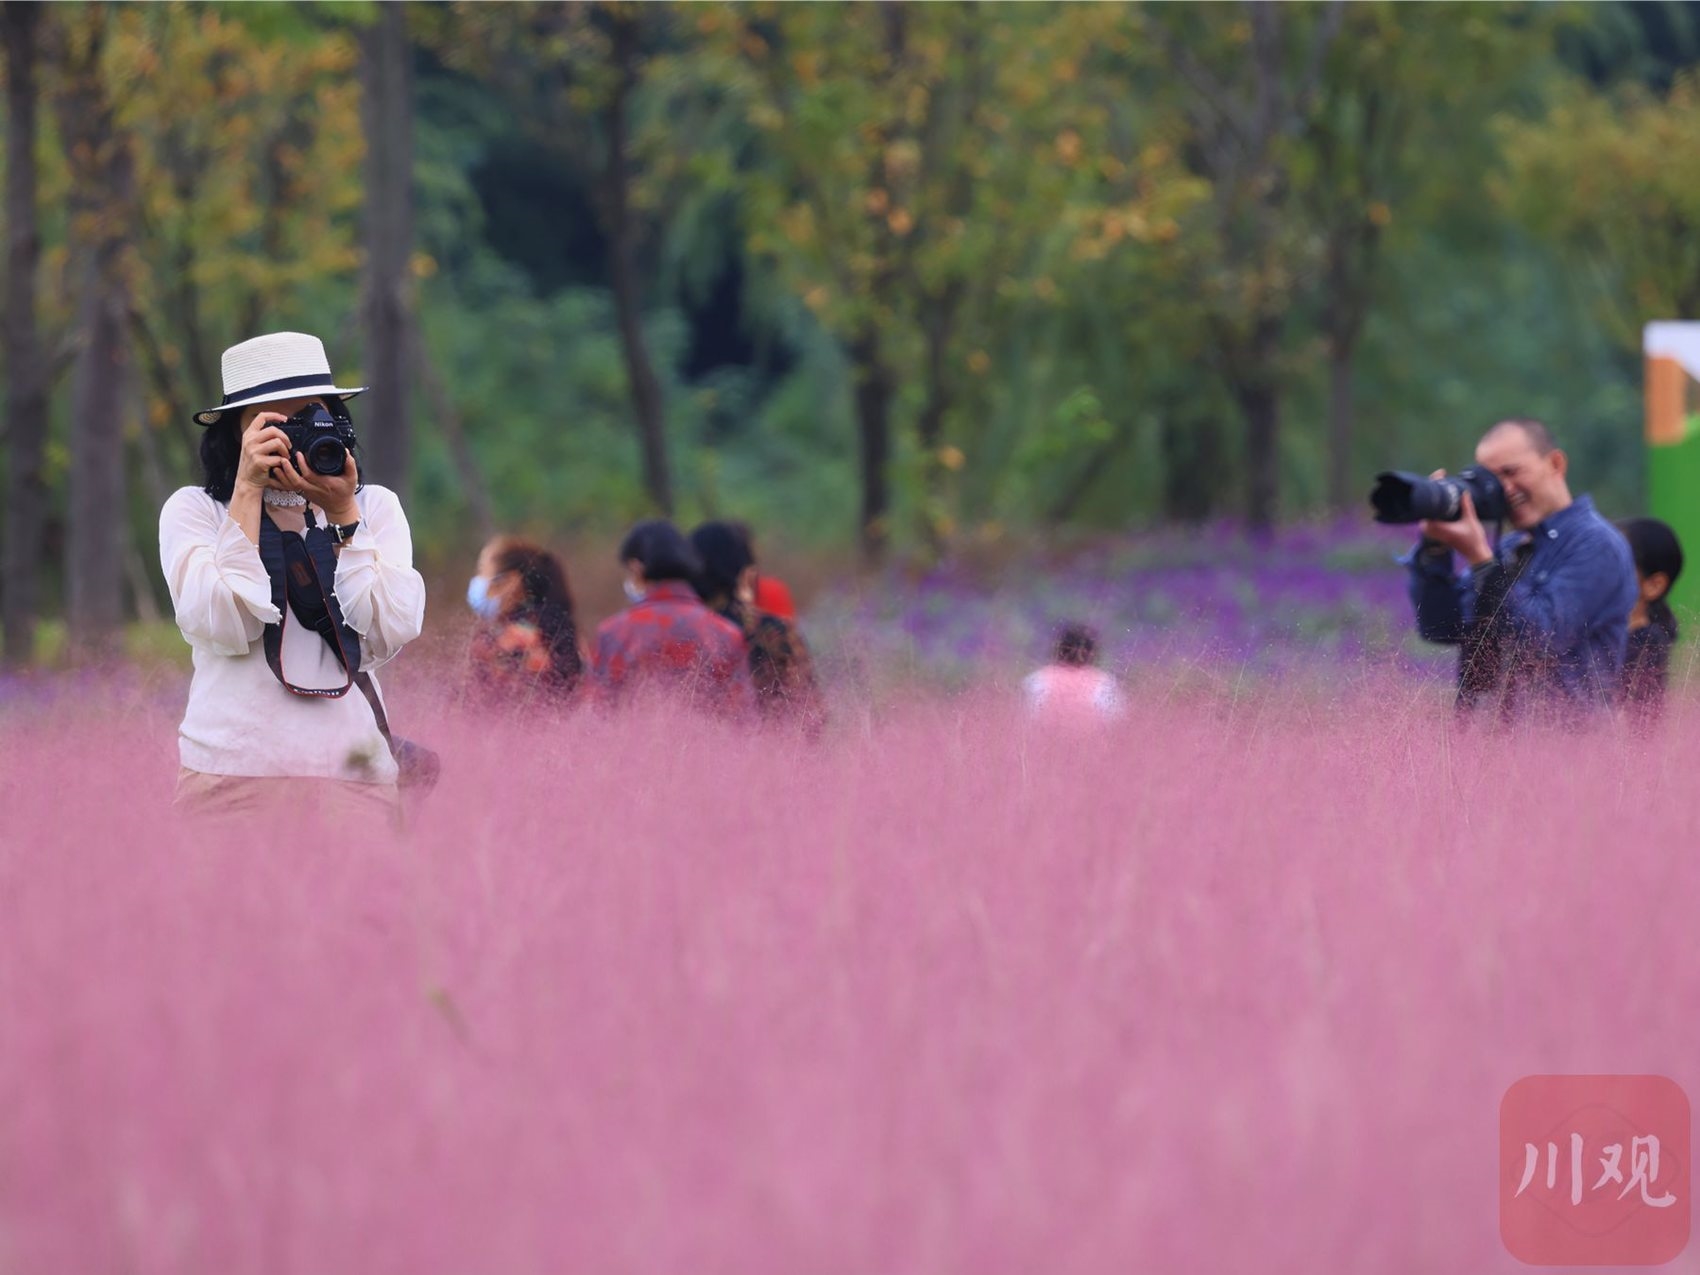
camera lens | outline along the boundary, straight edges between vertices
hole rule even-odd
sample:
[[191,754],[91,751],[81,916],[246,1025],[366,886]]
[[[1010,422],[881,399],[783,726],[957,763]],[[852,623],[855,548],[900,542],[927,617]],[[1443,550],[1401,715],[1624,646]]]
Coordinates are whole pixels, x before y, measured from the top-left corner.
[[342,442],[334,438],[316,440],[309,448],[306,454],[309,467],[316,473],[329,476],[340,475],[344,470],[348,451]]

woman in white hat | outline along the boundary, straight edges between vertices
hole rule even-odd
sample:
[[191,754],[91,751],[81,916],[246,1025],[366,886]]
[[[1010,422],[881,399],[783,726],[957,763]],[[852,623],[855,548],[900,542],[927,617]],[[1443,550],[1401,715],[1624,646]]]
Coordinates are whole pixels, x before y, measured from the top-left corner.
[[[160,555],[180,628],[192,647],[194,671],[181,733],[177,805],[197,811],[245,814],[279,802],[334,815],[352,811],[395,812],[397,771],[375,684],[360,682],[421,632],[426,593],[413,566],[410,531],[398,498],[386,488],[360,483],[347,400],[365,389],[337,386],[320,339],[302,333],[273,333],[233,346],[222,355],[224,401],[194,416],[206,429],[201,449],[206,482],[174,492],[161,512]],[[315,436],[335,443],[312,446],[310,463],[282,428],[297,411],[322,407]]]

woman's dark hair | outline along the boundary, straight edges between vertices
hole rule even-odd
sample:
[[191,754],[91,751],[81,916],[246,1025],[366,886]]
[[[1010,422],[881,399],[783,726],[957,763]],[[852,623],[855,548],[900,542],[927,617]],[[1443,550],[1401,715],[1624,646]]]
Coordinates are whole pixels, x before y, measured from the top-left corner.
[[1054,659],[1060,664],[1079,667],[1090,666],[1095,662],[1097,649],[1096,637],[1091,629],[1084,625],[1068,624],[1061,627],[1056,641]]
[[637,560],[647,581],[677,580],[694,584],[702,569],[700,557],[690,541],[670,522],[658,519],[639,523],[628,533],[619,550],[619,560],[623,563]]
[[505,543],[492,558],[495,575],[517,574],[521,587],[522,605],[555,608],[571,616],[573,604],[564,569],[559,559],[546,549],[528,542],[515,540]]
[[752,566],[756,561],[753,533],[748,523],[740,520],[723,523],[739,538],[750,557]]
[[571,597],[563,565],[554,554],[538,545],[518,540],[507,540],[494,554],[491,565],[497,578],[513,573],[519,580],[521,598],[513,614],[504,619],[523,620],[535,625],[549,652],[553,677],[565,690],[575,686],[583,674]]
[[739,524],[715,521],[702,524],[691,533],[690,542],[702,560],[702,568],[695,583],[698,592],[705,602],[713,604],[732,598],[741,572],[754,564],[746,532]]
[[200,453],[204,474],[204,490],[217,501],[228,504],[233,497],[240,456],[239,428],[240,412],[224,412],[213,425],[205,427],[201,441]]
[[1636,568],[1644,577],[1662,573],[1666,575],[1670,585],[1674,585],[1683,568],[1683,552],[1674,531],[1662,521],[1650,518],[1636,518],[1623,521],[1619,526],[1630,546]]
[[[204,480],[203,489],[217,501],[228,504],[232,500],[240,461],[241,418],[245,409],[233,409],[223,412],[215,423],[204,428],[200,449]],[[345,403],[334,396],[327,396],[323,401],[331,413],[347,418],[349,414]],[[352,450],[358,468],[362,465],[364,457],[357,442]],[[363,477],[357,485],[357,490],[364,489]],[[265,404],[255,405],[263,409]]]

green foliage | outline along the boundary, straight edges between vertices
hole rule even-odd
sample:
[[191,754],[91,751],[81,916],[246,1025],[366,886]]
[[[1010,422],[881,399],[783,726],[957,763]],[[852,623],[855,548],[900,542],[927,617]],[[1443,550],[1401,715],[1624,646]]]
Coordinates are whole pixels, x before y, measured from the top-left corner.
[[743,114],[760,156],[740,185],[753,258],[774,270],[853,356],[858,377],[893,384],[899,431],[901,487],[930,537],[948,539],[958,514],[955,488],[976,482],[988,463],[979,444],[995,439],[1000,382],[1012,372],[994,357],[1007,334],[1049,320],[1060,306],[1059,272],[1129,224],[1151,226],[1171,188],[1155,182],[1124,181],[1114,232],[1083,200],[1105,180],[1096,162],[1110,117],[1094,50],[1124,33],[1126,7],[951,4],[919,6],[761,6],[704,17],[718,91]]
[[1511,170],[1503,189],[1514,208],[1538,228],[1575,253],[1592,270],[1603,315],[1617,339],[1638,351],[1642,325],[1650,320],[1700,317],[1700,179],[1686,159],[1700,143],[1700,76],[1688,71],[1663,96],[1635,83],[1601,96],[1579,80],[1568,81],[1555,95],[1549,114],[1540,121],[1512,121],[1504,129]]
[[359,262],[353,235],[361,198],[359,167],[362,150],[353,40],[344,29],[303,23],[275,35],[264,5],[240,13],[176,3],[118,9],[105,67],[119,107],[118,120],[135,152],[141,208],[134,236],[137,348],[150,396],[149,425],[162,435],[217,389],[218,350],[266,327],[332,328],[315,315],[347,311]]
[[[604,287],[572,287],[547,296],[487,239],[476,180],[491,151],[526,133],[500,94],[474,76],[437,72],[422,81],[418,182],[420,245],[432,270],[422,289],[421,316],[433,364],[452,398],[504,525],[547,532],[611,533],[648,511],[639,473],[626,374],[610,296]],[[752,307],[796,358],[789,375],[762,379],[753,368],[723,366],[691,383],[682,373],[687,335],[679,303],[703,292],[742,233],[719,222],[727,207],[702,191],[662,221],[657,270],[671,286],[654,290],[675,303],[653,305],[645,331],[663,381],[669,441],[679,456],[680,519],[721,513],[796,528],[804,541],[831,540],[851,521],[853,504],[842,403],[842,360],[801,305],[776,289],[752,296]],[[464,514],[464,482],[439,427],[424,429],[419,492],[430,503]],[[464,546],[464,517],[415,529],[429,552]],[[659,108],[646,98],[637,113],[652,121]],[[428,425],[440,425],[427,402]]]
[[[607,161],[612,35],[624,23],[640,42],[626,125],[645,334],[660,382],[680,516],[741,515],[787,541],[836,548],[855,535],[859,504],[857,387],[876,368],[891,383],[893,528],[905,546],[937,551],[974,536],[1113,527],[1235,510],[1248,476],[1242,392],[1273,385],[1284,404],[1275,475],[1285,514],[1314,512],[1330,498],[1329,354],[1349,345],[1358,424],[1345,461],[1354,491],[1378,467],[1456,465],[1496,415],[1546,416],[1570,449],[1578,483],[1624,514],[1641,503],[1638,331],[1648,318],[1700,317],[1700,185],[1685,158],[1700,146],[1700,40],[1680,7],[1366,3],[1345,5],[940,4],[417,5],[416,266],[425,349],[442,394],[418,393],[418,450],[421,546],[446,556],[470,541],[468,482],[448,432],[456,418],[502,524],[550,534],[610,534],[647,508],[620,329],[609,289],[595,178]],[[218,396],[218,350],[255,331],[298,326],[325,336],[340,374],[358,374],[360,130],[354,35],[370,4],[113,6],[101,70],[135,161],[139,212],[130,237],[139,417],[134,535],[146,541],[157,492],[194,475],[189,411]],[[65,157],[43,111],[44,322],[53,348],[72,349]],[[527,177],[575,194],[574,207],[528,196]],[[47,477],[62,492],[66,453],[54,439]],[[1282,108],[1259,124],[1259,84]]]

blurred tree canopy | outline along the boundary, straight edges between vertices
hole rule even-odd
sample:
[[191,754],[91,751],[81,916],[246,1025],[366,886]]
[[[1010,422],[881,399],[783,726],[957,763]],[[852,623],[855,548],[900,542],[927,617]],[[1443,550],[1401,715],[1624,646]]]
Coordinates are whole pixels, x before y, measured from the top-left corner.
[[[1578,482],[1617,514],[1640,502],[1639,324],[1700,315],[1700,189],[1687,158],[1700,134],[1700,42],[1690,5],[977,3],[411,4],[406,7],[412,113],[411,205],[369,189],[361,72],[376,5],[73,4],[27,14],[6,0],[9,257],[5,440],[0,459],[9,502],[0,610],[11,627],[66,609],[93,644],[120,619],[161,608],[152,521],[169,489],[198,478],[196,409],[218,399],[220,349],[264,330],[303,328],[325,338],[338,374],[358,382],[405,351],[412,525],[426,560],[462,553],[489,527],[600,536],[652,511],[749,518],[772,542],[937,556],[964,543],[1228,516],[1252,526],[1358,504],[1375,468],[1455,466],[1496,416],[1542,415],[1571,450]],[[368,312],[377,249],[389,249],[383,293],[415,308],[410,329],[374,354]]]

